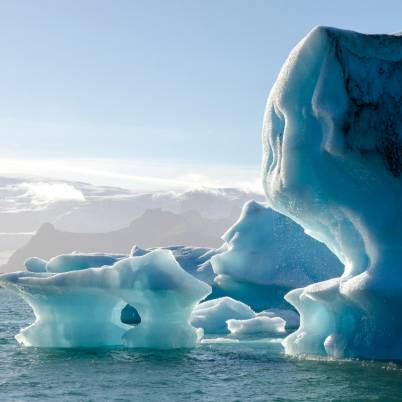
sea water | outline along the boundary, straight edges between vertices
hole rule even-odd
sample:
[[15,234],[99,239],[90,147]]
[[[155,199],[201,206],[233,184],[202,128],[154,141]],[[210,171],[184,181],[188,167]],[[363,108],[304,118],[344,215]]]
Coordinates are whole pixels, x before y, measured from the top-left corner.
[[286,357],[278,340],[268,339],[260,340],[252,339],[229,343],[216,338],[194,349],[168,351],[121,349],[49,349],[27,348],[18,346],[14,336],[20,329],[33,321],[33,315],[29,307],[13,294],[0,288],[0,401],[137,401],[141,402],[154,401],[218,401],[397,401],[402,400],[402,364],[395,363],[352,360],[320,360],[298,359]]

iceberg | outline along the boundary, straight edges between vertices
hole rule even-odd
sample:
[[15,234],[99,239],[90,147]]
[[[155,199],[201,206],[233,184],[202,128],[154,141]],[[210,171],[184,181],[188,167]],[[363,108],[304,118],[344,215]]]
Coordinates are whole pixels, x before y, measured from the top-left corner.
[[244,320],[240,320],[232,319],[227,320],[227,325],[228,329],[232,335],[248,335],[252,334],[267,335],[279,335],[285,333],[285,329],[286,321],[279,317],[257,316],[252,318]]
[[196,306],[191,315],[191,322],[194,327],[203,329],[204,333],[209,334],[225,334],[229,332],[226,322],[230,319],[237,319],[239,320],[252,318],[255,316],[255,312],[247,305],[237,300],[235,300],[229,297],[220,298],[206,301]]
[[[143,256],[122,258],[111,256],[109,262],[114,258],[118,260],[112,265],[99,266],[99,260],[107,256],[92,255],[93,267],[90,256],[71,254],[69,258],[63,257],[75,270],[63,272],[20,272],[0,275],[0,285],[18,293],[33,309],[36,319],[32,325],[20,331],[16,338],[19,343],[26,346],[51,347],[85,347],[118,346],[167,349],[194,346],[202,334],[189,323],[191,313],[196,304],[207,296],[211,291],[210,286],[189,274],[180,267],[169,250],[155,250]],[[122,323],[122,311],[127,304],[135,307],[139,314],[141,324],[133,326]]]
[[269,95],[264,119],[263,136],[263,183],[269,204],[276,210],[286,215],[302,226],[309,235],[322,242],[335,254],[344,265],[343,273],[339,277],[316,283],[290,291],[285,298],[300,312],[300,328],[283,341],[286,352],[291,355],[306,354],[317,354],[335,357],[356,357],[380,359],[402,359],[402,321],[400,314],[402,303],[402,283],[400,271],[402,235],[401,213],[402,189],[402,35],[368,35],[332,28],[318,27],[305,37],[289,55]]
[[294,311],[277,309],[267,310],[257,313],[249,306],[241,302],[230,297],[222,297],[216,299],[204,301],[196,306],[193,311],[191,317],[191,323],[194,327],[202,329],[205,334],[212,334],[251,335],[249,334],[279,335],[284,334],[287,329],[294,328],[298,323],[298,315]]
[[256,311],[270,308],[290,309],[289,304],[283,300],[284,295],[292,289],[305,286],[315,282],[339,276],[342,272],[342,266],[336,256],[323,245],[305,234],[303,228],[287,217],[258,202],[251,200],[244,205],[239,220],[221,237],[225,242],[224,246],[211,259],[211,264],[216,277],[214,281],[222,293],[250,305]]

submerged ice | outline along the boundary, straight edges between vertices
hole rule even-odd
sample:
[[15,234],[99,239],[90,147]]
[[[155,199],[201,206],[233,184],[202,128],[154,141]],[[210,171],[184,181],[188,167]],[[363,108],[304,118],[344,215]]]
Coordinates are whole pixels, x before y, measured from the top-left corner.
[[263,135],[264,153],[264,186],[270,206],[301,224],[311,236],[325,243],[344,265],[342,276],[291,291],[285,298],[300,312],[301,325],[299,329],[285,339],[284,344],[287,354],[324,354],[335,356],[402,359],[402,321],[400,314],[402,303],[402,283],[400,274],[402,231],[400,204],[402,200],[402,38],[398,35],[367,35],[330,28],[316,28],[293,50],[284,65],[270,94],[265,114]]

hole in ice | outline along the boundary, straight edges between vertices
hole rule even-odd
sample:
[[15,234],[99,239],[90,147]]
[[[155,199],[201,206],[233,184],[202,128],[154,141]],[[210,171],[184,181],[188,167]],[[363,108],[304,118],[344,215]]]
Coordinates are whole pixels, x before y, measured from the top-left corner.
[[137,325],[141,323],[141,318],[137,310],[132,306],[128,304],[122,309],[120,318],[122,323],[130,325]]

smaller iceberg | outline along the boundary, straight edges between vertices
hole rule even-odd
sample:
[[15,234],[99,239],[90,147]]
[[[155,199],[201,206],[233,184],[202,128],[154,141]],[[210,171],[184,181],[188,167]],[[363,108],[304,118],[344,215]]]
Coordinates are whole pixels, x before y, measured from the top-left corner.
[[228,332],[226,321],[230,319],[248,319],[255,316],[255,312],[247,305],[241,302],[228,297],[224,297],[215,299],[204,302],[196,306],[191,316],[191,322],[194,327],[203,329],[204,333],[213,334],[227,334]]
[[257,316],[249,319],[241,320],[231,319],[227,321],[227,325],[228,329],[232,335],[244,335],[257,334],[272,335],[285,334],[285,328],[286,322],[283,318],[277,317]]
[[[190,316],[193,308],[211,292],[210,286],[192,276],[182,269],[169,250],[155,250],[145,255],[126,258],[118,256],[72,254],[53,259],[53,267],[61,273],[48,272],[49,261],[46,265],[46,272],[22,272],[0,275],[0,285],[19,294],[33,309],[36,319],[32,325],[20,331],[16,338],[20,344],[27,346],[50,347],[81,347],[122,346],[166,349],[188,347],[194,346],[201,335],[200,331],[190,325]],[[135,326],[124,324],[121,319],[123,310],[127,304],[134,306],[140,317],[140,324]],[[44,265],[32,259],[26,266],[33,269]],[[66,261],[66,266],[61,266],[61,261]],[[107,264],[99,266],[106,259]]]
[[250,306],[229,297],[223,297],[216,299],[210,300],[203,302],[196,306],[191,315],[191,322],[194,327],[201,328],[205,334],[218,334],[247,335],[253,334],[274,335],[280,335],[285,333],[285,328],[288,329],[286,319],[287,317],[290,321],[290,327],[293,328],[298,324],[298,317],[295,312],[287,310],[277,310],[272,311],[268,310],[258,313],[252,310]]

